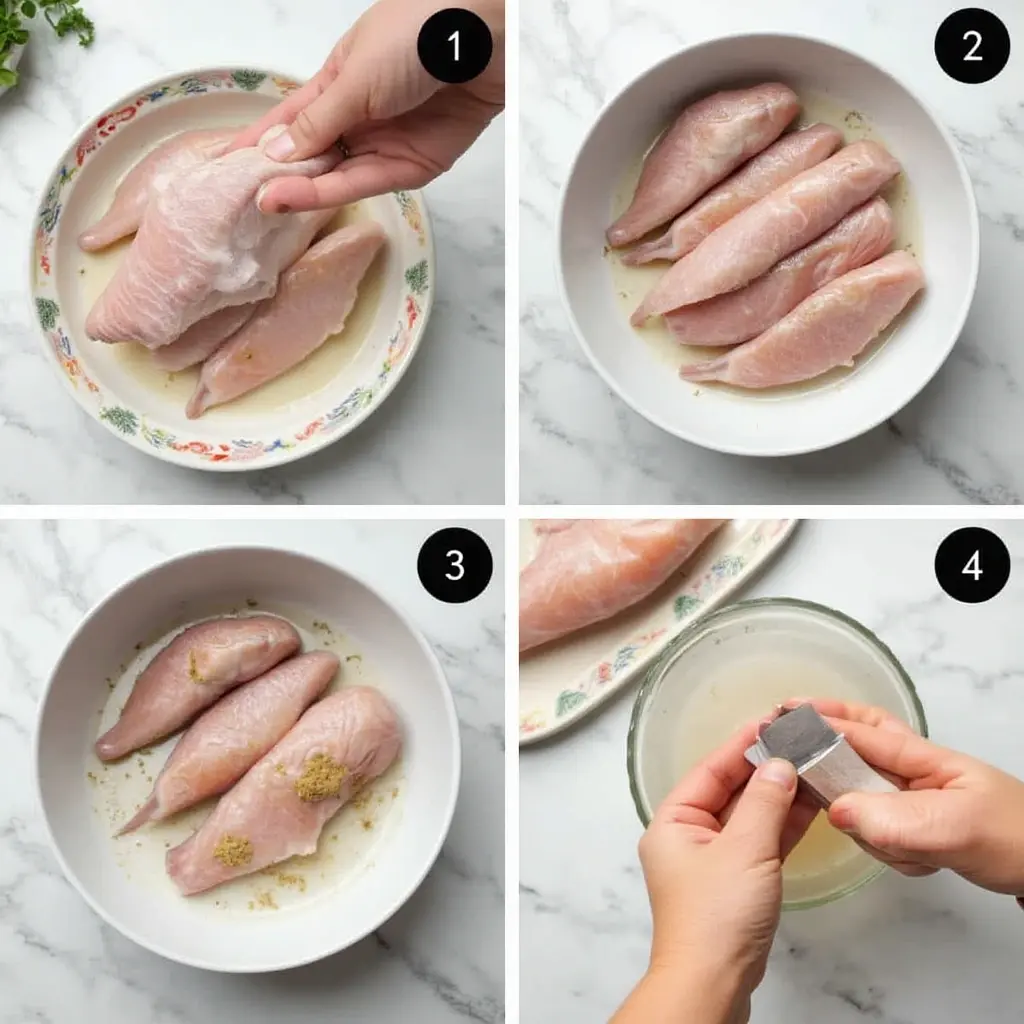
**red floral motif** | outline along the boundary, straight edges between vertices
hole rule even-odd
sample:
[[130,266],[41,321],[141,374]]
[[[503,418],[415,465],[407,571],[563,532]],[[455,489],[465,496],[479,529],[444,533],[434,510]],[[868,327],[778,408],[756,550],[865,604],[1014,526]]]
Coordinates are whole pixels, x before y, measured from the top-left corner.
[[207,455],[215,452],[215,446],[206,442],[194,441],[184,443],[177,443],[170,446],[177,451],[200,455]]
[[324,418],[317,418],[295,436],[297,440],[305,440],[311,437],[318,432],[324,423]]

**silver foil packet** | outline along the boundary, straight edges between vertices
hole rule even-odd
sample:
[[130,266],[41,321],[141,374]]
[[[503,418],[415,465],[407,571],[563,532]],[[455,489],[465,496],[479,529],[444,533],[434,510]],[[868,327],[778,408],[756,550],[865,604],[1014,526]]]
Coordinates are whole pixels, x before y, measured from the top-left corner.
[[836,732],[810,704],[804,704],[792,709],[780,709],[776,718],[760,727],[757,741],[745,753],[746,759],[755,767],[775,757],[790,761],[796,769],[801,787],[825,810],[840,796],[848,792],[897,792],[898,788],[867,764],[848,743],[843,735]]

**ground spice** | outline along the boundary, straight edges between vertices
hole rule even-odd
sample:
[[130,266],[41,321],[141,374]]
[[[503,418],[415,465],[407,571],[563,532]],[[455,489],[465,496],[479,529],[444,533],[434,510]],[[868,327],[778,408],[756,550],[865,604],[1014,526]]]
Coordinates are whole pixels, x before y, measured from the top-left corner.
[[297,888],[301,892],[305,892],[307,884],[305,878],[299,875],[286,873],[282,871],[275,873],[275,879],[279,885]]
[[206,682],[201,673],[199,672],[196,655],[194,650],[189,650],[189,676],[192,681],[198,684]]
[[248,839],[225,834],[213,849],[213,856],[226,866],[230,867],[243,866],[251,862],[253,855],[253,849],[252,844]]
[[308,760],[301,775],[294,785],[295,791],[304,802],[316,802],[339,795],[342,785],[348,774],[346,767],[333,760],[329,755],[320,753],[315,755]]

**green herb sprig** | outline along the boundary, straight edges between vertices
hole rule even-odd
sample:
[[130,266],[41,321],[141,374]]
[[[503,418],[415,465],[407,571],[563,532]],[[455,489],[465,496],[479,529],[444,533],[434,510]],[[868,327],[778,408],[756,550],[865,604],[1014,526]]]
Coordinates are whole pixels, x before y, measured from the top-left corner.
[[29,40],[30,32],[25,23],[34,19],[41,13],[59,39],[71,34],[77,37],[80,46],[87,47],[94,41],[95,27],[93,23],[79,6],[80,0],[0,0],[0,87],[9,87],[18,84],[18,75],[16,71],[6,66],[13,49],[24,44]]

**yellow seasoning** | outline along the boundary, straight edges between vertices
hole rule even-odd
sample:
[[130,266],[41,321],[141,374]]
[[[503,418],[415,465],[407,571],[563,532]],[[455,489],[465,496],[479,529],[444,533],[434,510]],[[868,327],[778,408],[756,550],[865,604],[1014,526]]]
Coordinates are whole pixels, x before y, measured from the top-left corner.
[[213,849],[213,856],[226,866],[231,867],[244,866],[251,862],[253,855],[253,845],[247,838],[225,834]]
[[342,786],[348,774],[346,767],[332,759],[329,755],[321,753],[312,756],[306,763],[301,775],[294,784],[295,791],[302,800],[308,802],[316,802],[339,795]]

